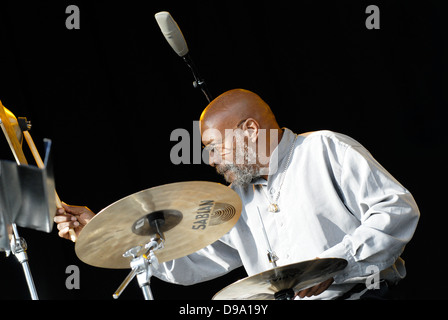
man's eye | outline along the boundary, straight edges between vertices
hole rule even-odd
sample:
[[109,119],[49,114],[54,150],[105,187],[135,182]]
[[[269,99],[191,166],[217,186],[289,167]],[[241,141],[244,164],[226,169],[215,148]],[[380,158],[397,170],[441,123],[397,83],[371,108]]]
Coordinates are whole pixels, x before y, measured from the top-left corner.
[[216,147],[212,146],[208,145],[210,146],[203,146],[203,148],[206,152],[210,153],[211,152],[215,152],[215,148]]

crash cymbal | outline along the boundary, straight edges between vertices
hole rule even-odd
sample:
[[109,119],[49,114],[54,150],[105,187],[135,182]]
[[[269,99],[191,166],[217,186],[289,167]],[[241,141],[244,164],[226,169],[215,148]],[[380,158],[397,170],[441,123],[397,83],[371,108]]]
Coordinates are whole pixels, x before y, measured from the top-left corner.
[[122,256],[127,250],[137,246],[143,247],[137,255],[144,254],[144,245],[149,242],[155,233],[151,221],[161,218],[165,221],[161,225],[160,229],[164,234],[164,247],[154,252],[160,263],[179,258],[195,252],[216,241],[226,233],[235,225],[241,214],[242,204],[238,195],[230,188],[214,182],[191,181],[168,184],[144,190],[123,198],[103,209],[83,228],[75,245],[75,251],[80,260],[92,266],[116,269],[130,268],[130,257],[126,258]]
[[347,264],[347,260],[336,258],[326,258],[305,261],[278,267],[240,280],[226,287],[213,296],[213,300],[266,300],[283,299],[286,297],[293,298],[295,292],[318,284],[332,277],[344,269]]

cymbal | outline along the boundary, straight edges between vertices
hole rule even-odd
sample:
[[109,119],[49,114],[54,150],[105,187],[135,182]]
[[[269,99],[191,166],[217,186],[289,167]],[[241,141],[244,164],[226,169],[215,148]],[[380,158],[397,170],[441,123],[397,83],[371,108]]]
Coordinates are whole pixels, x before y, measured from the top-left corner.
[[183,257],[199,250],[216,241],[230,230],[236,223],[241,215],[242,203],[238,195],[230,188],[218,183],[199,181],[191,181],[168,184],[144,190],[123,198],[103,209],[83,228],[75,245],[75,251],[79,259],[92,266],[116,269],[130,268],[130,257],[123,257],[124,253],[135,246],[142,246],[137,255],[145,253],[144,245],[155,235],[155,231],[151,224],[152,220],[162,217],[164,221],[159,229],[164,233],[164,247],[153,252],[160,263]]
[[296,292],[320,283],[332,277],[344,269],[347,264],[347,260],[336,258],[324,258],[320,259],[309,260],[283,266],[277,267],[249,277],[240,280],[226,287],[214,295],[213,300],[267,300],[282,299],[286,296],[292,299],[296,290]]

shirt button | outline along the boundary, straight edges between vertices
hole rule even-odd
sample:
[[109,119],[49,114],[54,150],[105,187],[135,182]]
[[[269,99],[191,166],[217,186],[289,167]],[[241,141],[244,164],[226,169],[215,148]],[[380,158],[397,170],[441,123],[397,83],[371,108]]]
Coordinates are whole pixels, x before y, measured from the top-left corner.
[[275,189],[273,188],[270,189],[270,194],[274,194],[275,193]]

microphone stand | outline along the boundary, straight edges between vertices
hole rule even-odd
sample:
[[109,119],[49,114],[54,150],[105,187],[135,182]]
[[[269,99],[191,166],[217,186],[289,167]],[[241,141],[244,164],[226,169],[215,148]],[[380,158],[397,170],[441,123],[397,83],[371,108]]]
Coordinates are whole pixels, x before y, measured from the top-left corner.
[[182,58],[191,70],[194,78],[193,85],[194,88],[198,88],[202,91],[206,98],[209,104],[212,100],[213,100],[204,79],[200,76],[199,72],[190,54],[188,52],[186,55],[182,56]]

